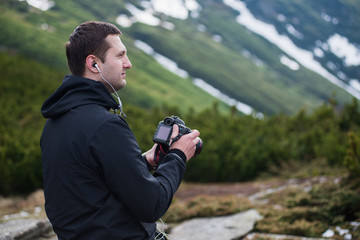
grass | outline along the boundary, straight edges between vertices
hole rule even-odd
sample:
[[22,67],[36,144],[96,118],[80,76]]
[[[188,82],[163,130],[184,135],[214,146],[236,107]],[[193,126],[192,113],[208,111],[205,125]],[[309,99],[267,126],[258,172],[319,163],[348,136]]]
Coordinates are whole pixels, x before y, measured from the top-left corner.
[[[360,238],[360,230],[353,227],[350,223],[352,221],[360,222],[360,210],[358,204],[360,198],[359,187],[359,179],[350,181],[345,178],[340,181],[335,181],[331,177],[328,181],[321,183],[314,184],[310,190],[295,188],[289,188],[279,193],[266,196],[268,202],[267,206],[259,209],[260,213],[265,217],[262,221],[258,222],[254,231],[268,233],[294,235],[310,237],[320,237],[329,228],[341,227],[343,229],[349,229],[354,239]],[[344,236],[336,236],[336,239],[344,239]]]
[[347,174],[347,170],[343,167],[339,167],[337,168],[329,166],[329,165],[326,159],[318,159],[315,161],[291,161],[287,162],[283,161],[276,166],[275,164],[270,166],[266,172],[262,172],[258,178],[258,180],[267,180],[272,179],[276,174],[276,178],[283,179],[289,179],[293,178],[300,179],[326,175],[327,176],[343,176]]
[[[323,169],[322,160],[318,164],[314,163],[310,164],[302,168],[298,165],[294,165],[282,171],[280,175],[270,178],[270,174],[261,177],[255,182],[265,184],[280,182],[264,190],[272,190],[267,194],[259,194],[257,198],[240,197],[234,191],[234,195],[218,196],[200,195],[183,201],[175,200],[168,211],[162,219],[166,222],[172,224],[196,217],[210,217],[234,214],[252,208],[256,208],[264,218],[257,223],[253,232],[273,234],[289,235],[289,239],[297,239],[291,236],[320,237],[328,228],[333,229],[335,234],[333,239],[344,240],[346,235],[340,235],[336,228],[347,229],[354,239],[360,239],[360,228],[352,225],[351,222],[360,222],[360,179],[348,179],[343,169],[335,169],[328,167]],[[296,177],[292,184],[288,181],[284,185],[284,179],[290,179],[291,173]],[[255,239],[274,239],[275,237],[260,236]],[[312,166],[313,170],[309,171]],[[328,174],[328,176],[321,175]]]
[[166,222],[173,223],[178,223],[183,221],[189,219],[196,217],[211,217],[228,215],[239,212],[254,208],[250,201],[246,198],[240,198],[236,196],[232,195],[219,197],[213,196],[208,196],[204,195],[202,196],[197,196],[191,199],[184,201],[178,201],[175,199],[170,208],[162,219]]

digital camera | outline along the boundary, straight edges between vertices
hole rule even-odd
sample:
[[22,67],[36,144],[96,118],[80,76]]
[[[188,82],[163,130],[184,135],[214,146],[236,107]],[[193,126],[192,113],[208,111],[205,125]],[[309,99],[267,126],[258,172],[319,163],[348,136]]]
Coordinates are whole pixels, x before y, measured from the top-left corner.
[[[175,138],[173,141],[177,140],[183,135],[191,133],[192,131],[191,129],[185,126],[185,122],[178,117],[176,116],[170,116],[172,117],[167,117],[162,121],[160,121],[153,137],[153,141],[158,144],[162,146],[163,151],[167,151],[170,145],[172,133],[173,126],[174,124],[178,125],[179,129],[179,134]],[[199,138],[194,155],[195,158],[200,152],[201,152],[203,144],[202,140]]]

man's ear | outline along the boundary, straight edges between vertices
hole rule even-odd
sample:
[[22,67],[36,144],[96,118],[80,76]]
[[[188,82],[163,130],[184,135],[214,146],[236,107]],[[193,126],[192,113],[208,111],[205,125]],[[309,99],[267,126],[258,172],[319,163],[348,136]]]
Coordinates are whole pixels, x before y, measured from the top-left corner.
[[93,55],[88,55],[85,62],[85,68],[91,72],[96,73],[98,73],[99,72],[97,68],[95,67],[95,63],[97,63],[97,58]]

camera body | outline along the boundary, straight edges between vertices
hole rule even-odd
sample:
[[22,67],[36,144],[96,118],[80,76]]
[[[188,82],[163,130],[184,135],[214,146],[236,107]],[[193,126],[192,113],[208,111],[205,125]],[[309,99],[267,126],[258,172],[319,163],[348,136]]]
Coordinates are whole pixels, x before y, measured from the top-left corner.
[[179,134],[182,135],[186,134],[191,133],[191,129],[185,126],[185,124],[183,120],[176,116],[172,116],[170,117],[166,117],[163,121],[159,122],[153,138],[154,143],[164,144],[168,146],[170,146],[171,137],[172,133],[173,125],[176,124],[179,126]]
[[[186,127],[185,123],[183,120],[176,116],[170,116],[172,117],[167,117],[162,121],[160,121],[153,137],[153,141],[158,144],[162,146],[162,149],[166,149],[164,150],[167,151],[170,145],[173,127],[174,124],[178,125],[179,129],[179,135],[176,137],[180,138],[183,135],[191,133],[192,131],[190,128]],[[194,157],[198,155],[201,151],[202,147],[203,144],[201,139],[199,137],[199,141],[196,145],[196,149],[195,152]]]

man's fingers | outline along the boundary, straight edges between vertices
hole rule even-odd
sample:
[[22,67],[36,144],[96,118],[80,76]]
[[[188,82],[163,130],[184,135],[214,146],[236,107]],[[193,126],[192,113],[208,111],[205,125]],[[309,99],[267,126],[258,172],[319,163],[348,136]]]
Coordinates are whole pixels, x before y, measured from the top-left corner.
[[179,128],[177,124],[174,124],[173,127],[172,134],[171,138],[173,138],[177,136],[178,136],[179,132]]
[[193,128],[192,133],[195,139],[196,138],[200,136],[200,132],[198,130],[194,129]]
[[176,137],[176,135],[177,137],[179,133],[179,129],[178,125],[174,124],[172,130],[171,141],[170,145],[172,143],[172,139]]
[[[184,137],[190,140],[195,140],[197,144],[200,133],[198,130],[194,129],[191,133],[183,135],[182,137]],[[179,135],[179,127],[176,123],[175,125],[174,123],[171,137],[171,141],[170,146],[172,143],[172,139],[173,139]]]

